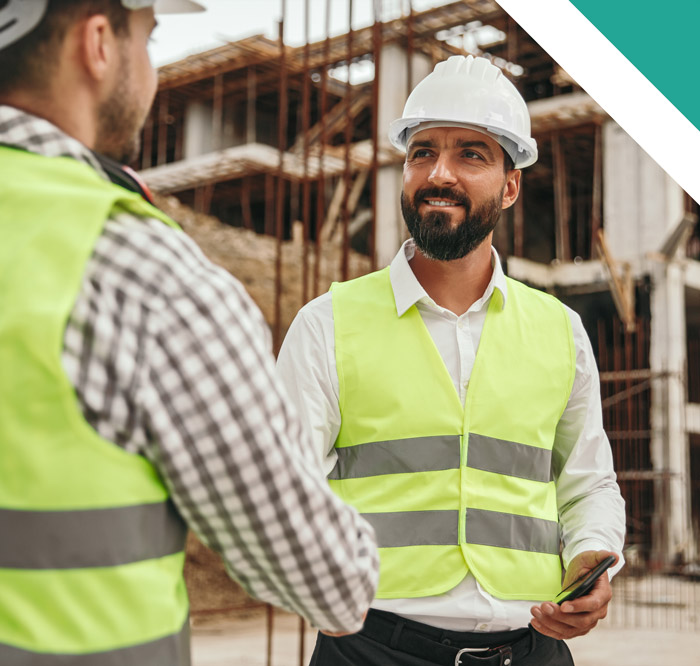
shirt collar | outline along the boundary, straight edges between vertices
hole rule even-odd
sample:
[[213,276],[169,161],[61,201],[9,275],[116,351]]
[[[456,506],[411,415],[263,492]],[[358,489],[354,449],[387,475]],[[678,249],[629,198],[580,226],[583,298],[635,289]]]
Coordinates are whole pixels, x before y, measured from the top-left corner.
[[[437,306],[416,278],[409,264],[415,253],[415,242],[411,239],[407,239],[404,243],[392,261],[390,267],[390,279],[395,299],[397,314],[400,318],[412,306],[420,302]],[[495,289],[499,290],[502,296],[502,307],[504,307],[507,299],[507,284],[497,251],[491,247],[493,272],[491,279],[483,295],[472,307],[480,309],[488,304]]]
[[84,145],[77,140],[71,137],[47,120],[36,116],[11,106],[0,105],[0,144],[48,157],[69,157],[85,163],[94,169],[104,178],[108,180],[107,175],[92,152]]

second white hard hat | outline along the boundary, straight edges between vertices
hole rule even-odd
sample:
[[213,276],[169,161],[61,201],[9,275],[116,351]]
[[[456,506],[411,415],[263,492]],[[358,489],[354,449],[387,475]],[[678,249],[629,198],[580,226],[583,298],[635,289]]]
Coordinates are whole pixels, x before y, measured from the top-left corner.
[[389,129],[389,139],[395,147],[404,150],[411,134],[428,122],[432,126],[452,126],[473,128],[488,133],[499,143],[510,156],[516,168],[524,168],[536,162],[538,155],[536,140],[531,137],[530,118],[526,103],[515,87],[503,74],[501,70],[485,58],[470,56],[454,56],[436,65],[433,71],[414,88],[405,105],[402,117],[392,122]]

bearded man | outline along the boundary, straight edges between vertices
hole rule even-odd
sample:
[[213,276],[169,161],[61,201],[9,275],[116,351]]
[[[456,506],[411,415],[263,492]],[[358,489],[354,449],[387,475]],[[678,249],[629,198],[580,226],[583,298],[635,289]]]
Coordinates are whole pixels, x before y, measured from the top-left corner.
[[387,269],[332,287],[330,292],[304,306],[290,328],[278,359],[278,373],[306,422],[333,489],[374,525],[381,560],[379,589],[362,631],[354,636],[319,634],[311,666],[566,665],[573,663],[564,639],[587,633],[604,616],[612,594],[606,573],[587,596],[560,605],[551,603],[562,586],[562,563],[566,585],[612,554],[619,560],[624,536],[624,506],[613,470],[610,447],[602,426],[598,376],[592,350],[579,317],[554,298],[505,277],[491,240],[501,210],[513,205],[520,191],[521,169],[537,160],[526,103],[500,70],[483,58],[454,56],[441,64],[411,92],[402,117],[390,126],[391,143],[406,151],[400,207],[411,236]]

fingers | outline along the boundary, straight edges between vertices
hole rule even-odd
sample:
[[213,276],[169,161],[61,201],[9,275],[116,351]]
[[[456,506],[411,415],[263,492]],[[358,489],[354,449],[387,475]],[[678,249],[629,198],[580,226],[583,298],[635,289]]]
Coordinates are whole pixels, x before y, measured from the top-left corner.
[[533,617],[531,624],[537,631],[556,639],[567,639],[586,634],[597,625],[598,621],[607,615],[607,605],[592,612],[584,613],[566,613],[556,605],[548,602],[531,609]]
[[596,625],[580,629],[573,629],[566,625],[554,623],[550,621],[539,621],[533,617],[530,623],[533,628],[539,633],[550,637],[557,640],[566,640],[585,635]]
[[587,624],[581,627],[573,626],[560,620],[562,614],[544,604],[540,607],[536,607],[532,609],[533,618],[530,623],[536,631],[543,634],[559,640],[570,638],[588,633],[595,623],[590,626]]

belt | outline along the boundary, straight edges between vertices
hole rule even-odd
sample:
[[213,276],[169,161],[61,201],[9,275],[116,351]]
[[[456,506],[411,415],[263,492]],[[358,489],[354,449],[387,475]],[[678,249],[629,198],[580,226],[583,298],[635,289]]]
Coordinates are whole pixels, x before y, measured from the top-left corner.
[[517,666],[517,662],[535,649],[535,632],[530,627],[511,631],[487,633],[461,632],[448,631],[406,619],[391,613],[370,609],[361,634],[370,639],[389,647],[427,660],[439,666]]

